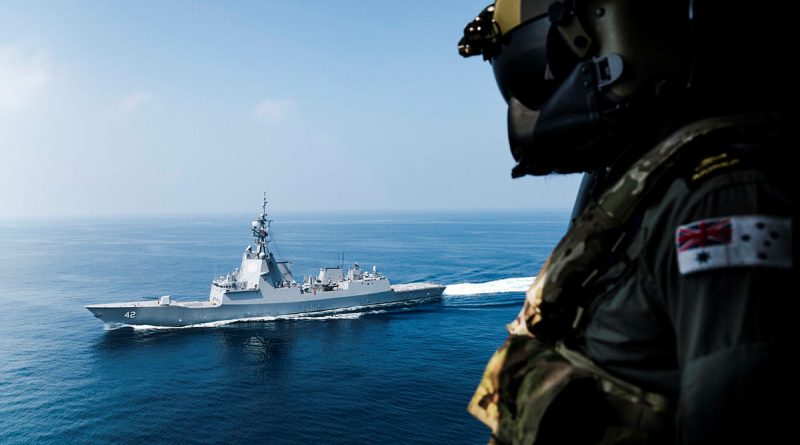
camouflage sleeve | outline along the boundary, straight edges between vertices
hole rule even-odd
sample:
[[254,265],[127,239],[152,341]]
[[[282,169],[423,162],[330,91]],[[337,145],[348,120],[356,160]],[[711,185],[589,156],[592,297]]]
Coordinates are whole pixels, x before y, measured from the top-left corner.
[[784,364],[790,344],[790,319],[795,317],[796,295],[792,279],[796,270],[792,254],[795,204],[786,187],[779,187],[761,170],[733,170],[728,172],[708,174],[708,178],[688,177],[679,188],[674,185],[670,190],[681,195],[671,213],[663,219],[659,249],[662,253],[654,263],[654,277],[674,329],[680,375],[678,418],[678,436],[681,443],[714,443],[753,440],[763,443],[784,427],[776,400],[783,386],[791,383],[778,374],[788,369]]

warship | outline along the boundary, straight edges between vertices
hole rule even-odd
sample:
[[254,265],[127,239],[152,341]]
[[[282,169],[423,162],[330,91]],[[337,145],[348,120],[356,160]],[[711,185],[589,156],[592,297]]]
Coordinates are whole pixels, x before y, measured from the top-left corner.
[[203,301],[177,301],[166,295],[154,300],[105,304],[93,304],[85,307],[108,325],[127,325],[177,327],[231,320],[238,321],[275,316],[326,311],[436,298],[443,293],[445,286],[432,283],[414,283],[394,285],[373,266],[371,270],[364,270],[355,262],[344,275],[342,266],[320,268],[319,275],[311,275],[298,284],[292,275],[291,264],[286,261],[278,261],[269,249],[271,220],[267,216],[267,201],[265,195],[261,214],[252,223],[252,232],[255,242],[255,249],[248,245],[243,254],[240,267],[228,274],[212,280],[209,298]]

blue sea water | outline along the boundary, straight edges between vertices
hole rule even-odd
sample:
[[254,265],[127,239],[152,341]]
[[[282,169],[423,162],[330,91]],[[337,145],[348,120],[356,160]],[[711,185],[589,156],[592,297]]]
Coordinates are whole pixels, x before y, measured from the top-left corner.
[[433,281],[449,285],[442,299],[423,303],[205,327],[161,330],[107,329],[82,306],[86,304],[136,300],[169,294],[178,299],[206,299],[211,278],[237,267],[244,247],[251,242],[248,216],[29,221],[0,221],[0,392],[0,444],[133,443],[454,443],[486,443],[489,431],[465,410],[490,355],[506,336],[504,327],[522,307],[523,290],[567,227],[567,213],[520,213],[516,212],[320,215],[275,215],[273,252],[292,262],[296,277],[317,272],[320,266],[336,264],[338,256],[370,268],[374,264],[395,283]]

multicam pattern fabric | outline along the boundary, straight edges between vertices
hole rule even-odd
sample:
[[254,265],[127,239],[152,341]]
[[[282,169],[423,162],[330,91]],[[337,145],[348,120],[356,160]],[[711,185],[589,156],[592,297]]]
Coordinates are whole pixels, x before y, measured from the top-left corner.
[[[482,380],[468,407],[469,412],[491,428],[494,439],[501,442],[532,443],[542,414],[558,391],[553,391],[576,377],[552,346],[569,333],[574,321],[582,312],[581,290],[589,286],[599,273],[598,262],[617,249],[625,235],[623,228],[634,213],[638,211],[646,196],[670,171],[669,166],[680,150],[699,137],[720,131],[741,133],[760,132],[771,123],[767,115],[747,115],[707,119],[691,124],[677,131],[653,148],[631,167],[624,176],[595,202],[589,204],[551,254],[527,292],[524,305],[518,316],[507,326],[510,336],[489,361]],[[525,412],[518,409],[522,405],[529,407]]]
[[470,411],[492,429],[495,439],[501,443],[532,443],[539,432],[540,421],[550,405],[567,385],[579,379],[592,379],[592,373],[573,366],[554,349],[530,336],[512,335],[491,359],[483,379],[470,404]]

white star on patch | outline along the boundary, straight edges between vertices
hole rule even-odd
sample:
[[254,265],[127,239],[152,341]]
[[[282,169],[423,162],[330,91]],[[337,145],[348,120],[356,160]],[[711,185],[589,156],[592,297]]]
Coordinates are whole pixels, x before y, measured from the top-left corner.
[[675,237],[678,265],[681,275],[705,270],[736,267],[764,267],[789,269],[793,267],[792,242],[792,218],[767,215],[744,215],[700,220],[680,226],[676,229]]

